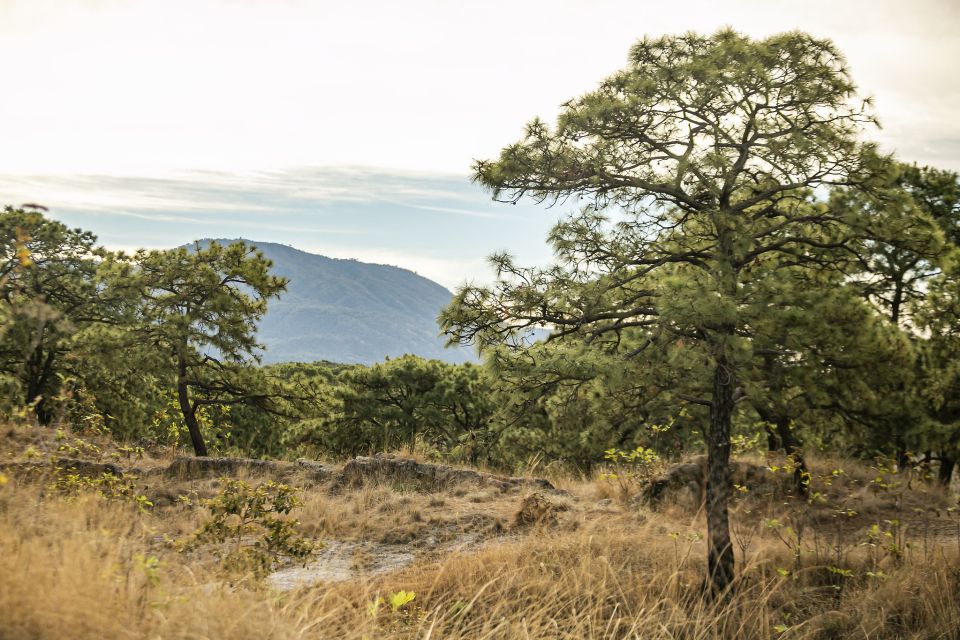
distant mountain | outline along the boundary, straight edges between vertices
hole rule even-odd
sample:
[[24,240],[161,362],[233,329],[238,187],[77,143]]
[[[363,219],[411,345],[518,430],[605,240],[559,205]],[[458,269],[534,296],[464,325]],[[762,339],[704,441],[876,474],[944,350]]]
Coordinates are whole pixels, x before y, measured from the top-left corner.
[[[457,363],[476,360],[468,348],[445,348],[436,321],[438,314],[451,300],[453,294],[442,286],[411,271],[397,267],[315,255],[281,244],[244,240],[259,248],[274,264],[272,273],[289,279],[288,290],[278,299],[270,300],[268,313],[261,323],[258,338],[267,348],[263,359],[265,363],[326,360],[334,362],[372,364],[385,358],[411,354]],[[228,244],[236,240],[216,239],[220,244]]]

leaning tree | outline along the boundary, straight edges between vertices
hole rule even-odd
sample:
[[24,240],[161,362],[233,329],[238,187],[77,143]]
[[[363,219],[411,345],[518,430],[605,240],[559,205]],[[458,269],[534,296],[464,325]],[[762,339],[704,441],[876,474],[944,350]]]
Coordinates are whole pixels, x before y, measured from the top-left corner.
[[631,49],[627,67],[603,81],[596,90],[565,103],[553,128],[537,118],[527,125],[523,139],[502,149],[499,159],[476,162],[475,178],[503,202],[516,202],[526,196],[542,201],[580,203],[580,212],[559,223],[550,234],[556,261],[548,268],[518,268],[508,255],[494,256],[498,279],[491,287],[464,286],[440,318],[451,340],[479,343],[481,350],[505,341],[518,347],[532,326],[547,326],[553,339],[575,336],[608,348],[629,337],[628,357],[657,345],[697,344],[707,362],[703,396],[691,400],[709,407],[707,508],[709,581],[716,592],[728,588],[735,575],[728,523],[730,431],[738,401],[745,395],[737,374],[750,360],[751,320],[744,310],[751,280],[760,265],[823,268],[847,245],[848,216],[836,214],[822,202],[808,203],[809,190],[832,184],[867,184],[878,159],[872,146],[859,142],[860,130],[874,122],[867,100],[859,99],[843,58],[831,42],[794,31],[757,41],[725,29],[709,37],[695,34],[643,39]]
[[173,373],[176,397],[197,456],[207,456],[207,449],[200,426],[199,413],[203,407],[246,405],[269,411],[276,394],[269,389],[265,379],[252,365],[259,362],[261,345],[256,342],[257,323],[267,311],[267,301],[285,291],[287,280],[270,274],[271,262],[255,247],[242,242],[235,242],[225,247],[215,242],[163,251],[139,251],[134,255],[132,268],[116,270],[114,278],[131,279],[139,289],[139,334],[144,342],[155,346]]

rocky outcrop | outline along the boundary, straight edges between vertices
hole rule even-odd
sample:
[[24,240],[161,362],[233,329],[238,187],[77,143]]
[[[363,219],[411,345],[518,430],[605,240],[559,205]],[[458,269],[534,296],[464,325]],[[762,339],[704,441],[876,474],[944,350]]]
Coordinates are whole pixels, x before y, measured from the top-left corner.
[[378,455],[373,457],[357,457],[347,462],[337,474],[330,466],[316,461],[301,459],[293,462],[227,457],[177,457],[169,465],[149,468],[123,468],[114,464],[62,458],[57,460],[31,461],[0,463],[0,470],[8,470],[12,473],[58,469],[88,476],[98,476],[105,473],[119,477],[131,476],[143,479],[160,476],[179,481],[191,481],[229,476],[266,476],[280,481],[305,480],[309,483],[321,483],[333,479],[333,489],[358,486],[366,482],[382,482],[419,491],[437,491],[464,484],[507,491],[521,488],[562,494],[548,481],[540,478],[502,476],[454,466],[421,462],[415,460]]
[[552,484],[545,479],[508,477],[490,474],[473,470],[438,464],[419,462],[415,460],[378,455],[373,457],[357,457],[345,464],[335,482],[337,487],[357,486],[369,481],[379,481],[423,491],[433,491],[445,489],[455,485],[468,484],[483,487],[494,487],[502,491],[520,488],[530,488],[548,491],[556,491]]
[[653,478],[639,497],[641,501],[651,505],[659,504],[663,502],[678,503],[693,507],[698,507],[705,501],[705,486],[707,474],[706,456],[698,456],[690,461],[678,463],[671,466],[661,475]]
[[327,466],[317,461],[309,460],[300,458],[295,462],[294,469],[307,475],[315,482],[322,482],[327,480],[331,477],[332,473],[331,469]]

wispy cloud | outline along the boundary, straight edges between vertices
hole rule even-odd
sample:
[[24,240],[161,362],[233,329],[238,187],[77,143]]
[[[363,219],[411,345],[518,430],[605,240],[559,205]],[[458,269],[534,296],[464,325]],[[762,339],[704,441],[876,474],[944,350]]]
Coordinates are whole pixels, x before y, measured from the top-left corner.
[[506,206],[492,202],[486,193],[463,176],[357,167],[337,168],[304,167],[287,170],[237,173],[207,171],[170,173],[149,177],[126,175],[0,175],[0,203],[36,202],[48,206],[53,216],[95,232],[107,247],[129,250],[139,245],[150,248],[179,245],[202,237],[242,237],[255,241],[280,242],[333,256],[392,264],[413,270],[450,287],[489,275],[485,257],[496,250],[507,250],[541,263],[546,255],[543,239],[554,216],[530,205]]
[[494,207],[486,199],[478,198],[479,190],[462,177],[376,169],[344,168],[305,168],[282,171],[230,173],[209,171],[175,172],[163,177],[125,176],[98,174],[0,174],[0,197],[8,200],[33,194],[51,204],[115,209],[119,207],[142,210],[156,210],[256,212],[302,209],[305,204],[372,203],[380,202],[415,208],[482,217],[500,217],[491,210],[438,207],[429,203],[454,201]]
[[386,198],[381,198],[376,201],[404,208],[437,213],[451,214],[457,216],[462,216],[487,219],[504,219],[506,216],[489,211],[472,210],[453,207],[424,205],[411,202],[403,202],[402,200]]

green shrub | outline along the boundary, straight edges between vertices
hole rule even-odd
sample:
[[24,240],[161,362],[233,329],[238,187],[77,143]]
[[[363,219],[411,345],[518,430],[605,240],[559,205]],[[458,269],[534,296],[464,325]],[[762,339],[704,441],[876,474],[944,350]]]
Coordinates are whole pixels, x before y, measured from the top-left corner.
[[276,564],[286,558],[305,560],[317,548],[317,544],[297,534],[296,528],[299,522],[288,515],[300,504],[295,488],[272,481],[253,486],[241,480],[223,479],[224,487],[216,497],[201,502],[210,510],[210,517],[195,533],[185,549],[208,545],[215,546],[214,553],[222,560],[224,569],[232,573],[251,573],[260,578],[270,572]]

